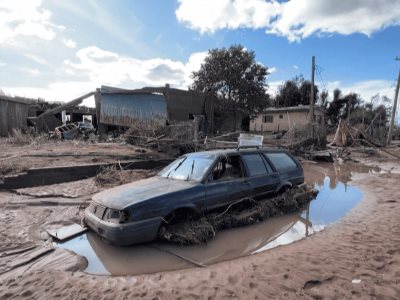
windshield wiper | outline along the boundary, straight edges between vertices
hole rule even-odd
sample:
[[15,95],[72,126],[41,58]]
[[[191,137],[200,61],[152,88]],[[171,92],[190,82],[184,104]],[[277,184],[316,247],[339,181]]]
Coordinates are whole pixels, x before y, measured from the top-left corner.
[[193,160],[191,168],[191,171],[189,175],[188,173],[187,180],[188,181],[190,180],[188,179],[192,176],[194,169],[195,160]]
[[167,174],[166,178],[168,179],[171,173],[171,172],[175,172],[184,162],[187,158],[186,156],[177,166],[174,170],[172,170]]
[[187,158],[186,156],[185,159],[182,160],[177,166],[174,170],[174,172],[182,165]]

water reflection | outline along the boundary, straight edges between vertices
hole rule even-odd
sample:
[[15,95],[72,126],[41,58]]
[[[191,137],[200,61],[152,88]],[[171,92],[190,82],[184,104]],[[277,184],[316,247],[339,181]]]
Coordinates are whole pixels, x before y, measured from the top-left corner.
[[328,164],[317,164],[305,165],[305,172],[306,182],[313,183],[319,191],[317,198],[309,203],[308,207],[304,211],[294,214],[274,218],[249,226],[227,230],[218,233],[214,239],[205,245],[185,246],[159,242],[129,247],[118,247],[107,244],[97,236],[90,232],[84,235],[57,246],[69,249],[87,258],[89,263],[86,272],[96,274],[131,275],[181,269],[196,266],[205,266],[267,250],[278,246],[291,243],[321,230],[326,226],[340,219],[362,199],[362,192],[356,187],[348,184],[352,174],[357,173],[374,172],[369,168],[356,166],[352,167],[326,163]]
[[96,235],[90,232],[80,237],[71,240],[58,246],[63,248],[70,249],[77,253],[86,257],[88,261],[88,266],[85,272],[96,274],[110,274],[117,275],[150,273],[180,269],[196,266],[207,266],[222,261],[233,259],[239,257],[248,255],[253,253],[286,232],[302,219],[299,213],[276,218],[250,226],[226,230],[220,233],[212,240],[206,244],[202,245],[186,246],[181,246],[169,243],[159,242],[129,247],[120,247],[111,245],[105,242]]
[[351,179],[354,174],[361,173],[369,173],[380,172],[379,168],[366,166],[357,164],[353,164],[323,163],[303,163],[305,177],[305,181],[309,184],[313,184],[321,187],[325,186],[325,178],[328,177],[330,178],[329,186],[331,190],[335,190],[337,183],[342,183],[347,184]]

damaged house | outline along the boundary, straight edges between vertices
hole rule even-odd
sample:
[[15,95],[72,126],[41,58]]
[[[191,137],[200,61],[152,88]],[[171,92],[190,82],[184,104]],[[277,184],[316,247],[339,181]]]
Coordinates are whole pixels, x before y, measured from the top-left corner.
[[201,119],[200,125],[203,131],[209,132],[213,130],[213,98],[205,94],[192,91],[188,91],[172,88],[167,85],[164,87],[146,87],[141,89],[129,90],[103,86],[95,94],[97,120],[99,133],[105,133],[114,129],[126,129],[138,122],[149,122],[149,124],[167,125],[177,122],[187,121],[193,119],[197,116]]
[[[47,132],[54,131],[56,127],[70,123],[81,122],[88,118],[97,129],[100,134],[115,130],[125,130],[137,123],[149,122],[150,125],[159,125],[164,126],[197,118],[200,130],[204,132],[210,132],[214,130],[214,97],[202,93],[171,88],[168,84],[164,87],[146,87],[141,89],[129,90],[104,86],[97,90],[84,95],[66,103],[50,103],[38,100],[4,96],[0,96],[0,136],[8,136],[14,127],[24,131],[30,126],[35,127],[37,131]],[[95,96],[95,108],[80,106],[84,99]]]
[[46,110],[40,109],[41,107],[33,109],[35,115],[28,118],[29,123],[37,129],[35,130],[47,132],[52,131],[57,127],[67,123],[82,122],[86,118],[90,119],[94,124],[96,121],[96,116],[95,109],[84,106],[79,106],[83,101],[85,99],[89,97],[94,95],[94,91],[85,95],[68,102],[64,103],[60,105],[50,106],[45,106]]
[[[310,105],[300,105],[298,106],[288,107],[274,108],[270,108],[266,109],[261,113],[250,120],[250,131],[255,132],[273,132],[288,131],[291,127],[300,128],[304,127],[308,125],[310,121]],[[323,110],[319,107],[315,107],[314,112],[316,123],[319,125],[323,125],[325,121],[324,120],[325,115]]]
[[[10,135],[13,129],[18,129],[26,132],[29,126],[35,127],[37,131],[45,132],[54,131],[54,129],[64,123],[81,122],[86,118],[91,119],[94,124],[96,123],[96,114],[95,109],[83,106],[78,106],[87,95],[63,104],[57,103],[52,103],[39,99],[33,99],[0,95],[0,136],[6,137]],[[95,93],[89,93],[92,95]]]

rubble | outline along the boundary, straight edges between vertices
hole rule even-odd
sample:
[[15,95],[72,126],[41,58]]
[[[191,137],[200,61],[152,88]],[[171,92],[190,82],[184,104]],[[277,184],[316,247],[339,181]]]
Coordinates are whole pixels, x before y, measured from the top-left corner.
[[160,229],[159,238],[166,241],[182,244],[200,244],[205,243],[214,237],[218,231],[231,228],[258,223],[271,217],[278,216],[299,211],[307,205],[317,195],[317,191],[304,185],[292,188],[280,195],[273,198],[256,201],[252,199],[247,198],[230,206],[223,212],[209,214],[198,219],[189,219],[173,224],[166,224]]
[[152,149],[156,149],[157,151],[167,153],[172,156],[175,157],[182,155],[186,153],[198,151],[200,146],[200,141],[195,139],[202,135],[200,135],[195,122],[191,121],[179,122],[165,126],[153,126],[153,124],[144,122],[138,123],[133,126],[124,134],[125,140],[128,144],[146,147]]
[[150,177],[155,175],[157,171],[155,170],[145,170],[141,169],[129,170],[124,170],[120,164],[118,168],[116,165],[102,167],[95,177],[95,182],[96,186],[101,187],[112,187],[128,183],[136,180]]
[[86,121],[82,122],[71,123],[57,127],[56,127],[54,132],[56,136],[60,139],[71,140],[78,138],[84,138],[82,139],[86,140],[90,139],[93,140],[95,131],[94,127],[90,122],[89,120],[84,120]]
[[78,136],[79,131],[78,127],[76,124],[72,123],[72,124],[63,125],[55,128],[55,134],[58,138],[62,139],[71,140]]

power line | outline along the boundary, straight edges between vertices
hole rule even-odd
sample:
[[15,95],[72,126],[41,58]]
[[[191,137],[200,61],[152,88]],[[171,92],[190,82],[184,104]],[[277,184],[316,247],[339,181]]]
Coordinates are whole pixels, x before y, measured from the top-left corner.
[[322,77],[322,73],[323,69],[320,66],[316,65],[316,69],[317,73],[318,74],[324,88],[324,90],[327,90],[326,86]]

